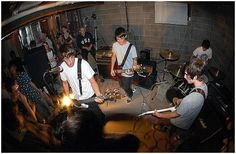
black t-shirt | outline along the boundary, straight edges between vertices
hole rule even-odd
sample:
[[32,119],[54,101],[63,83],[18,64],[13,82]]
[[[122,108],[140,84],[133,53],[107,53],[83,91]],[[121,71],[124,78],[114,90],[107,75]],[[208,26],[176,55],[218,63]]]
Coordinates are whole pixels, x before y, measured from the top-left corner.
[[94,43],[94,41],[91,33],[87,32],[86,31],[85,36],[79,35],[81,34],[78,35],[76,40],[78,48],[82,50],[82,48],[83,46],[88,47],[89,45]]

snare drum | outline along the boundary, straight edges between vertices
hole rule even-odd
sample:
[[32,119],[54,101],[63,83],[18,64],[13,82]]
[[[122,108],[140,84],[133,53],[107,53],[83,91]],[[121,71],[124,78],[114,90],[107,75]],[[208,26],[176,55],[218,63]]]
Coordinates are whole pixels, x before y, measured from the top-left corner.
[[193,88],[191,84],[190,86],[185,79],[180,79],[182,80],[178,80],[174,85],[175,86],[172,86],[167,90],[166,95],[167,100],[172,103],[172,101],[174,97],[181,98],[182,98],[189,94],[189,93],[192,89]]

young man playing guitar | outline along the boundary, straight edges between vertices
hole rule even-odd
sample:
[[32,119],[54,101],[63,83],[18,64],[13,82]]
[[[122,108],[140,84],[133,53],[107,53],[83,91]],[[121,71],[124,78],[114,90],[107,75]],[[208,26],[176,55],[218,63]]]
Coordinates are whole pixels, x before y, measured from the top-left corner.
[[[63,84],[63,88],[66,95],[68,96],[70,92],[70,87],[71,89],[75,99],[82,103],[88,104],[89,108],[87,109],[90,109],[103,121],[105,117],[101,110],[100,109],[97,103],[100,103],[104,100],[101,100],[97,99],[98,102],[94,102],[97,100],[91,99],[91,98],[96,95],[97,97],[102,96],[102,95],[99,88],[97,83],[94,77],[94,73],[95,73],[91,67],[88,63],[88,62],[80,58],[76,58],[75,55],[76,53],[74,49],[68,46],[61,46],[60,51],[63,58],[63,63],[59,66],[62,68],[62,72],[60,74],[61,79]],[[89,100],[94,100],[92,101],[87,101]]]
[[120,27],[115,30],[115,39],[117,41],[113,44],[112,48],[113,56],[112,54],[111,65],[111,76],[115,76],[115,73],[114,66],[117,59],[117,64],[123,68],[121,69],[128,69],[123,73],[122,73],[120,78],[119,79],[119,83],[122,88],[123,88],[127,95],[128,99],[127,98],[127,103],[131,102],[133,94],[133,90],[131,89],[132,79],[134,72],[130,70],[135,69],[138,67],[137,62],[137,54],[135,46],[130,43],[127,39],[127,37],[126,30],[122,27]]
[[194,58],[186,68],[184,77],[188,84],[193,84],[194,88],[190,91],[190,94],[189,94],[182,99],[176,99],[174,102],[175,105],[177,105],[176,110],[177,111],[165,113],[154,112],[153,115],[157,117],[157,118],[166,119],[170,119],[170,121],[172,128],[174,128],[183,132],[189,129],[192,125],[195,120],[198,116],[203,106],[204,102],[207,97],[208,93],[208,89],[206,84],[203,80],[203,74],[205,66],[205,63],[201,60],[197,58]]

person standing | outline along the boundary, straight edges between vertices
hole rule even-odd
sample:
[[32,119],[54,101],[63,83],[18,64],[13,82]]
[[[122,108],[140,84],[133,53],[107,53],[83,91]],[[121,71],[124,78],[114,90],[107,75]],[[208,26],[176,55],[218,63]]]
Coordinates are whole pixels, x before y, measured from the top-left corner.
[[81,50],[82,58],[88,61],[88,54],[90,53],[94,58],[96,57],[96,53],[95,49],[93,45],[94,44],[94,40],[92,34],[89,32],[87,32],[85,27],[80,27],[79,31],[79,35],[78,35],[76,40],[78,48]]
[[[129,69],[136,68],[137,66],[137,54],[135,46],[130,43],[127,39],[127,35],[126,30],[122,27],[118,27],[115,31],[115,38],[116,42],[113,44],[112,49],[113,54],[111,60],[111,70],[110,72],[111,76],[115,76],[115,72],[114,67],[116,60],[118,65],[122,65],[123,62],[122,70],[123,69]],[[134,72],[128,70],[121,74],[121,78],[119,78],[119,83],[126,93],[127,97],[127,103],[130,103],[132,99],[133,93],[133,91],[131,87],[132,83],[132,78],[134,74]],[[125,56],[126,54],[127,52],[127,56]]]
[[64,91],[67,96],[69,96],[70,92],[70,87],[75,99],[79,101],[81,103],[85,103],[89,105],[89,109],[93,110],[98,117],[99,117],[101,121],[104,121],[104,115],[100,109],[97,103],[100,103],[104,100],[98,99],[95,101],[92,96],[102,96],[101,92],[95,79],[94,76],[95,73],[88,63],[88,62],[80,58],[75,57],[76,53],[74,49],[69,47],[70,46],[63,45],[60,49],[61,54],[63,58],[63,63],[59,66],[61,66],[63,70],[60,74]]
[[57,66],[57,58],[54,50],[51,48],[50,47],[47,42],[44,42],[43,45],[46,51],[47,57],[50,64],[50,67],[53,68]]
[[64,40],[64,44],[72,48],[74,48],[74,39],[70,33],[67,27],[65,26],[63,26],[62,29],[62,35]]

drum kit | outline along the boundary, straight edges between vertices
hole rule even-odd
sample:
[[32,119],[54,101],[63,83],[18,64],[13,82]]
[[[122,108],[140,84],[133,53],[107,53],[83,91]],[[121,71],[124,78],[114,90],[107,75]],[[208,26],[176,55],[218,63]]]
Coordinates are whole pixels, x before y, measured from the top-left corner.
[[170,73],[173,77],[175,82],[167,91],[166,94],[166,98],[171,102],[174,97],[182,98],[188,94],[190,92],[191,88],[184,79],[184,71],[186,64],[187,63],[179,64],[171,64],[167,65],[167,62],[170,61],[176,61],[178,60],[180,56],[178,55],[176,51],[167,49],[164,49],[164,50],[160,52],[160,57],[163,58],[164,62],[164,70],[162,80],[164,80],[160,82],[164,83],[165,79],[165,75],[166,73]]
[[[193,88],[193,86],[188,84],[186,80],[184,78],[184,73],[187,63],[188,62],[183,63],[171,64],[167,65],[167,62],[170,61],[175,61],[179,59],[179,54],[175,51],[167,49],[164,49],[164,50],[160,52],[160,57],[163,58],[164,62],[164,71],[162,81],[158,82],[161,83],[165,83],[165,73],[169,73],[172,75],[174,82],[168,90],[167,89],[166,96],[167,100],[172,103],[174,97],[182,98],[189,94],[190,92]],[[224,75],[222,71],[215,67],[212,67],[208,69],[209,74],[212,76],[214,80],[222,80],[224,77]],[[205,80],[205,83],[208,83],[208,78],[204,73],[203,78],[204,82]],[[156,83],[157,85],[159,84],[157,83]]]

